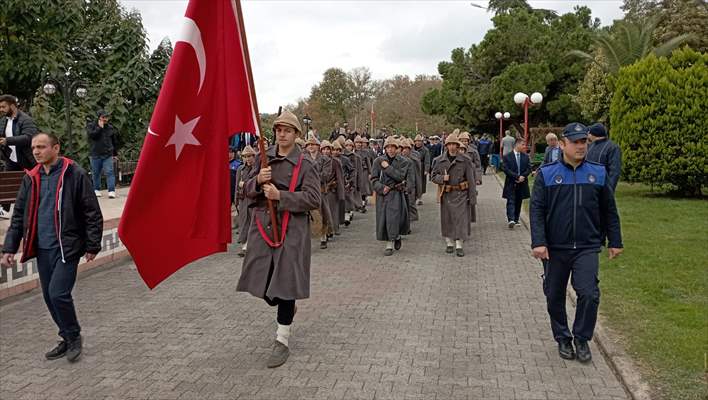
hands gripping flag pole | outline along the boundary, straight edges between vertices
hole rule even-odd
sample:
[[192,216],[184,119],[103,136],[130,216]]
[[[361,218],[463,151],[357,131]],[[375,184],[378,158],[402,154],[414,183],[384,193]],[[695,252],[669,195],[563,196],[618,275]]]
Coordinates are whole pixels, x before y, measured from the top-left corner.
[[239,0],[190,0],[186,11],[183,31],[175,46],[151,120],[119,227],[119,236],[131,254],[141,276],[149,288],[153,288],[188,263],[217,252],[224,252],[231,241],[231,229],[228,160],[228,138],[236,132],[255,132],[259,137],[258,113]]

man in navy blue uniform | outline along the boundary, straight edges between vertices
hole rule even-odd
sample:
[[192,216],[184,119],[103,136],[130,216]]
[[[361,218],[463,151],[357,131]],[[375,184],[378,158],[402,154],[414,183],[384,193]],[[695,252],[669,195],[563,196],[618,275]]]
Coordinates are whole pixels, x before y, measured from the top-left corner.
[[[530,210],[533,256],[544,261],[544,280],[543,287],[554,337],[559,345],[559,355],[565,359],[577,359],[582,362],[589,362],[592,357],[588,343],[592,338],[597,316],[600,294],[598,284],[599,254],[604,233],[609,239],[608,252],[611,260],[623,252],[619,217],[610,180],[603,165],[586,161],[588,127],[578,123],[572,123],[564,128],[562,143],[563,156],[556,161],[541,167],[534,184]],[[566,289],[569,277],[577,296],[576,314],[572,334],[568,327],[566,309]]]
[[619,180],[621,172],[621,150],[618,145],[608,138],[608,134],[604,125],[600,123],[596,123],[588,127],[590,143],[588,147],[586,159],[593,162],[599,163],[605,166],[610,184],[615,191]]
[[526,152],[526,144],[521,140],[517,140],[514,145],[513,151],[511,151],[504,156],[502,168],[506,176],[503,190],[502,197],[507,200],[507,216],[509,229],[513,229],[516,226],[520,225],[519,220],[523,200],[530,197],[528,181],[528,177],[531,172],[530,160]]

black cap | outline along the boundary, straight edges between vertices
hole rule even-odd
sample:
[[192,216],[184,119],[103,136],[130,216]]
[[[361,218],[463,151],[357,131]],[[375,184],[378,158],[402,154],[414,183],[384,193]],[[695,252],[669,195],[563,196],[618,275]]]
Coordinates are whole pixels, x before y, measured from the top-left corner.
[[597,137],[606,137],[607,135],[607,131],[605,126],[601,123],[596,123],[588,127],[589,131],[590,134]]
[[574,122],[567,125],[564,129],[562,133],[563,137],[573,141],[583,138],[587,138],[588,128],[584,125],[580,123]]
[[110,115],[110,113],[105,110],[102,109],[97,112],[97,116],[100,118],[101,117],[109,117]]

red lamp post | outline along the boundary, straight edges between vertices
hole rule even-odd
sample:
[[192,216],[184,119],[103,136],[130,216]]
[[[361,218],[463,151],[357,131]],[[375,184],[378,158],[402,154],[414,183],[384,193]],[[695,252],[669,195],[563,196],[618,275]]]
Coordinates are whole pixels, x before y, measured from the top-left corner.
[[503,128],[503,120],[506,120],[510,118],[510,113],[508,112],[496,112],[495,114],[495,118],[500,121],[499,122],[499,155],[501,160],[502,154],[502,150]]
[[529,105],[537,105],[541,103],[543,99],[542,94],[538,92],[534,92],[530,97],[524,93],[519,92],[514,95],[514,102],[518,105],[524,107],[524,144],[528,152],[529,131],[528,126],[528,109]]

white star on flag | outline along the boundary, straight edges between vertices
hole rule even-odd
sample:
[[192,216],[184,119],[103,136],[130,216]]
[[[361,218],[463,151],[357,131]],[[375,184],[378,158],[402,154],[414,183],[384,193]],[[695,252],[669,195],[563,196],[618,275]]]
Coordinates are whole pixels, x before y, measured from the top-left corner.
[[201,145],[194,135],[192,133],[200,118],[201,117],[197,117],[188,122],[184,123],[176,115],[175,127],[175,131],[165,146],[174,145],[176,153],[176,160],[178,159],[184,146],[188,144],[191,145]]

